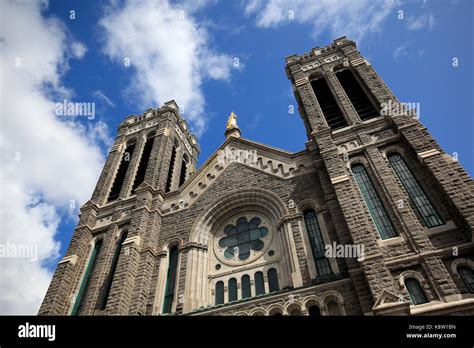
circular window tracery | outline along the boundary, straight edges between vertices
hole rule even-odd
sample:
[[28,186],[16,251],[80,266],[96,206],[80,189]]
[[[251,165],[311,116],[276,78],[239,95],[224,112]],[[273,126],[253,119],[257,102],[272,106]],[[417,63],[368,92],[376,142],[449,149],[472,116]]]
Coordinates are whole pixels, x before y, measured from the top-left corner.
[[247,214],[235,217],[219,228],[216,234],[216,241],[215,248],[216,254],[220,260],[228,264],[240,264],[250,262],[262,255],[266,248],[270,245],[271,237],[270,225],[265,218],[257,214]]

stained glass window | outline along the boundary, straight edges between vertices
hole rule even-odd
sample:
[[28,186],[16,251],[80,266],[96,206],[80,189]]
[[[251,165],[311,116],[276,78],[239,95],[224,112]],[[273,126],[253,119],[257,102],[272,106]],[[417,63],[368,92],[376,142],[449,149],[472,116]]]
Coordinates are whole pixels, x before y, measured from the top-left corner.
[[279,286],[278,277],[276,269],[272,268],[268,270],[268,274],[269,290],[270,292],[279,291]]
[[231,278],[228,283],[228,289],[229,293],[228,294],[229,298],[229,302],[233,301],[237,301],[238,297],[237,290],[237,281],[235,278]]
[[463,266],[462,266],[458,268],[458,273],[468,289],[470,293],[474,293],[474,277],[473,270],[467,267]]
[[221,281],[220,281],[216,283],[215,294],[215,303],[216,305],[225,303],[224,302],[224,283]]
[[312,210],[306,210],[303,214],[306,228],[310,242],[311,247],[313,254],[314,259],[317,270],[319,276],[331,274],[332,273],[329,261],[325,255],[325,245],[320,228],[317,220],[316,213]]
[[177,277],[176,277],[179,253],[177,245],[170,250],[170,251],[167,279],[165,295],[163,309],[163,313],[171,313],[175,292],[176,285],[176,281]]
[[421,217],[428,228],[439,226],[444,224],[423,190],[406,164],[403,158],[398,154],[393,154],[389,156],[389,161],[400,180]]
[[83,306],[84,302],[90,283],[97,261],[103,242],[104,241],[100,240],[95,243],[94,248],[90,257],[80,288],[76,297],[76,299],[71,315],[78,315]]
[[256,295],[260,295],[265,294],[264,280],[263,273],[261,272],[256,272],[255,275],[255,283]]
[[382,239],[386,239],[394,237],[398,235],[394,228],[382,203],[380,198],[373,185],[364,166],[360,164],[356,164],[352,167],[352,171],[357,184],[362,194],[371,216]]
[[244,275],[241,279],[242,293],[242,297],[243,299],[251,297],[251,291],[250,278],[248,275]]
[[426,303],[428,302],[426,297],[419,283],[416,279],[412,278],[409,278],[405,280],[405,285],[408,291],[410,298],[411,302],[415,305]]
[[261,223],[260,218],[256,217],[252,218],[249,223],[246,217],[242,217],[237,220],[236,225],[228,225],[224,228],[224,232],[227,236],[220,239],[218,243],[220,248],[226,248],[223,256],[227,259],[232,259],[237,255],[239,260],[246,260],[250,255],[251,250],[258,251],[263,249],[265,243],[260,239],[268,234],[268,229],[265,227],[258,227]]

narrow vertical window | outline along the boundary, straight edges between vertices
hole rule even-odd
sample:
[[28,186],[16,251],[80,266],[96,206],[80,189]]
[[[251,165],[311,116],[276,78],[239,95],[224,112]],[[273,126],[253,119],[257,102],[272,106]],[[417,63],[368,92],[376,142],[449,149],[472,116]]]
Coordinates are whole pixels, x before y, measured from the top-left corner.
[[389,161],[404,187],[426,226],[430,228],[445,224],[443,222],[425,193],[406,164],[403,158],[398,154],[393,154],[389,156]]
[[248,275],[244,275],[241,279],[242,291],[242,297],[243,299],[251,297],[251,291],[250,278]]
[[237,281],[235,278],[231,278],[228,283],[228,290],[229,302],[236,301],[237,301],[238,297],[237,290]]
[[92,252],[84,275],[81,283],[71,315],[78,315],[83,307],[84,303],[90,283],[97,261],[103,242],[102,240],[98,240],[95,244]]
[[221,281],[220,281],[216,283],[215,292],[215,303],[216,305],[223,304],[224,302],[224,283]]
[[163,314],[171,313],[174,299],[175,295],[177,269],[179,252],[177,245],[176,247],[171,248],[169,254],[170,254],[169,258],[169,262],[167,276],[166,288],[163,309]]
[[409,278],[405,280],[405,285],[408,291],[411,302],[415,305],[426,303],[428,302],[426,297],[421,287],[421,286],[417,280],[413,278]]
[[303,214],[306,228],[310,242],[314,260],[317,270],[318,275],[321,276],[327,275],[332,273],[329,261],[325,255],[325,245],[319,224],[317,220],[316,213],[312,209],[306,210]]
[[336,76],[339,81],[345,92],[359,116],[361,120],[364,120],[379,116],[379,114],[372,103],[360,84],[359,83],[350,69],[346,68],[336,72]]
[[183,185],[186,179],[187,163],[184,158],[182,161],[180,173],[179,186],[180,188]]
[[117,244],[110,271],[108,276],[107,281],[101,306],[101,310],[105,310],[108,300],[112,286],[113,280],[115,274],[123,244],[127,237],[128,233],[124,232],[119,240]]
[[146,140],[138,167],[134,182],[132,189],[132,193],[134,193],[136,188],[144,181],[146,172],[148,165],[155,137],[151,136]]
[[263,273],[261,272],[256,272],[255,275],[255,283],[256,295],[260,295],[265,294],[264,279]]
[[171,186],[173,175],[173,170],[176,157],[176,147],[173,147],[169,166],[167,179],[165,188],[165,192],[169,192],[171,190]]
[[473,270],[467,267],[463,266],[462,266],[458,268],[458,273],[463,281],[465,285],[470,293],[474,293],[474,275]]
[[321,77],[311,80],[311,85],[325,118],[327,123],[330,128],[335,129],[347,126],[347,123],[332,93],[329,88],[325,79]]
[[123,154],[122,159],[116,174],[108,199],[109,202],[116,200],[119,196],[126,174],[135,148],[135,143],[134,143],[127,146]]
[[279,285],[277,272],[275,268],[270,268],[272,269],[269,269],[267,274],[268,276],[269,287],[269,291],[272,292],[279,291]]
[[356,182],[362,194],[371,216],[382,239],[388,239],[398,235],[394,228],[382,203],[380,198],[373,185],[364,166],[360,164],[357,164],[351,167]]

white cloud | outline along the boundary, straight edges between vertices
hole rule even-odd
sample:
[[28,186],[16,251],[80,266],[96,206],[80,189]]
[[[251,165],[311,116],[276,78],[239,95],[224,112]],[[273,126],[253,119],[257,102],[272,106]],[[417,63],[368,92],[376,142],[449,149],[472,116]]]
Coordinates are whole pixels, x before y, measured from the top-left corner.
[[82,124],[73,120],[59,119],[54,113],[56,103],[73,94],[62,85],[61,79],[68,66],[67,61],[73,48],[67,45],[71,41],[63,24],[56,19],[43,17],[41,11],[46,7],[44,3],[37,1],[16,2],[4,1],[2,5],[2,20],[0,26],[0,65],[2,73],[2,86],[9,86],[1,90],[1,110],[0,144],[2,160],[0,175],[1,180],[0,205],[0,244],[13,246],[26,245],[34,246],[38,252],[38,261],[31,261],[26,258],[1,258],[0,285],[0,314],[36,314],[52,276],[45,263],[54,261],[58,258],[59,244],[55,238],[61,217],[67,215],[70,201],[74,199],[77,207],[89,198],[103,164],[104,158],[98,143],[90,134],[102,135],[101,141],[106,141],[106,129],[103,124],[95,123]]
[[193,18],[194,11],[205,5],[202,1],[192,6],[188,3],[171,5],[168,1],[144,1],[138,2],[127,1],[123,7],[109,6],[99,24],[104,29],[105,54],[119,64],[123,64],[125,58],[129,58],[132,78],[128,91],[143,109],[155,106],[161,106],[164,102],[173,99],[186,111],[184,115],[191,123],[193,130],[199,135],[206,129],[207,118],[204,114],[205,100],[202,89],[204,79],[229,80],[233,64],[233,57],[217,52],[211,48],[209,35],[206,29]]
[[369,33],[379,31],[383,22],[392,11],[397,3],[396,0],[372,1],[374,0],[325,0],[313,1],[291,0],[275,0],[263,1],[253,0],[245,4],[244,11],[246,15],[256,15],[256,25],[263,28],[273,28],[283,24],[290,24],[294,22],[308,24],[312,25],[313,29],[312,36],[317,37],[327,30],[332,37],[346,36],[351,39],[360,41]]
[[87,50],[87,47],[83,44],[79,42],[74,42],[71,46],[71,51],[73,55],[74,58],[81,59],[85,54]]
[[433,30],[436,23],[436,21],[434,15],[430,14],[424,14],[422,15],[417,17],[413,16],[408,17],[407,20],[407,29],[411,31],[417,31],[422,29],[426,27],[430,30]]

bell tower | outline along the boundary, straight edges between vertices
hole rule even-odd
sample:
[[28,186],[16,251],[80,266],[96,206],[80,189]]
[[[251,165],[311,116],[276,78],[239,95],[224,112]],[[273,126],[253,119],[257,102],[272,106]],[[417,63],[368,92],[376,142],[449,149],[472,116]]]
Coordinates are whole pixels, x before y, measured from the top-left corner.
[[329,187],[325,193],[328,206],[341,210],[354,244],[362,244],[365,248],[365,259],[360,261],[360,268],[366,278],[375,303],[374,312],[378,314],[407,313],[407,300],[394,301],[389,310],[383,304],[382,298],[403,298],[392,264],[388,260],[402,249],[411,257],[420,257],[421,268],[430,275],[442,301],[448,302],[459,297],[459,293],[443,261],[434,251],[442,245],[431,236],[439,231],[456,233],[464,242],[472,242],[472,228],[474,224],[474,213],[463,191],[467,189],[472,197],[474,193],[472,180],[455,159],[445,153],[418,119],[413,111],[404,107],[357,49],[355,42],[342,37],[325,47],[317,47],[302,55],[292,55],[286,58],[286,71],[291,83],[308,136],[308,148],[314,155],[315,162],[322,174],[322,179],[327,178]]
[[160,108],[147,110],[144,114],[127,116],[118,128],[118,133],[91,198],[81,208],[80,219],[65,257],[60,261],[39,313],[52,315],[113,314],[143,314],[147,305],[145,296],[141,301],[131,301],[132,293],[145,290],[152,280],[150,275],[159,259],[156,249],[161,227],[161,204],[165,198],[180,188],[195,170],[200,149],[196,137],[191,133],[185,120],[181,116],[177,105],[173,99]]

